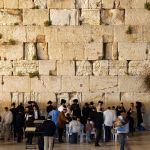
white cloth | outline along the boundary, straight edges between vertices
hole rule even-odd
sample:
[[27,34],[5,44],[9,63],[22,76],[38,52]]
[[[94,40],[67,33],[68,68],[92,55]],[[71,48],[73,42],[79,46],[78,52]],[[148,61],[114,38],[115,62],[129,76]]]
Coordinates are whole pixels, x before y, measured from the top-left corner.
[[13,115],[11,111],[6,111],[8,112],[4,112],[2,122],[5,124],[11,124],[13,120]]
[[77,120],[72,120],[69,124],[69,133],[80,133],[81,127],[80,121],[79,123]]
[[64,107],[62,105],[58,107],[58,111],[61,112],[63,111]]
[[110,126],[111,127],[112,126],[114,121],[115,121],[116,118],[114,112],[113,114],[112,110],[107,109],[107,110],[103,112],[104,120],[104,125],[106,126]]
[[34,112],[34,119],[38,119],[38,111],[36,109]]

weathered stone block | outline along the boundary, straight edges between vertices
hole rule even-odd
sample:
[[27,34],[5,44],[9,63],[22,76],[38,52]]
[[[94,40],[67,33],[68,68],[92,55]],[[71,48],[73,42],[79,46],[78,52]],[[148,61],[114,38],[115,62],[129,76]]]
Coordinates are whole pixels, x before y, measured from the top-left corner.
[[73,75],[71,76],[75,75],[75,62],[73,61],[57,61],[57,75],[71,75],[69,76]]
[[13,73],[15,75],[21,76],[24,75],[29,75],[27,74],[32,73],[38,71],[38,65],[39,67],[38,62],[39,61],[33,61],[22,60],[18,61],[14,61],[13,64],[13,70],[14,68]]
[[18,60],[23,59],[23,44],[21,43],[16,44],[18,45],[0,45],[0,55],[1,59],[10,60]]
[[4,4],[3,0],[0,0],[0,8],[4,8]]
[[95,76],[91,76],[90,79],[90,91],[93,92],[117,92],[118,88],[118,86],[117,77],[115,76],[100,76],[102,77]]
[[142,26],[134,25],[136,26],[131,26],[132,30],[132,34],[128,34],[126,33],[128,30],[129,26],[115,26],[114,29],[114,41],[125,42],[142,42],[143,38],[143,31]]
[[100,10],[98,9],[83,9],[82,12],[80,20],[82,21],[82,24],[99,25],[100,25]]
[[147,44],[145,43],[118,43],[119,61],[120,60],[142,60],[146,59],[146,54]]
[[97,76],[106,75],[108,75],[108,60],[102,60],[98,61],[94,61],[93,66],[93,74]]
[[81,76],[92,75],[92,64],[88,61],[76,61],[76,74],[77,76]]
[[66,76],[63,76],[62,79],[62,92],[88,92],[89,90],[89,77],[87,76],[68,76],[70,77]]
[[101,8],[102,6],[102,1],[98,0],[89,0],[89,8],[91,9],[95,8],[93,9],[97,8]]
[[145,42],[150,42],[150,32],[149,28],[150,30],[150,25],[146,25],[148,26],[143,26],[143,37]]
[[96,106],[99,100],[104,100],[104,93],[100,92],[93,92],[95,93],[91,92],[83,92],[82,95],[82,104],[86,103],[84,102],[89,102],[93,101],[95,103],[95,107]]
[[32,0],[19,0],[19,8],[23,9],[32,8],[34,7],[34,1]]
[[2,61],[1,59],[0,64],[0,75],[12,75],[12,62],[10,61]]
[[64,1],[60,0],[56,0],[58,1],[52,0],[47,0],[48,9],[49,7],[50,9],[53,8],[66,9],[70,9],[75,8],[75,0],[62,0]]
[[105,108],[113,106],[117,106],[120,102],[120,93],[105,93],[105,100],[104,105],[105,103]]
[[1,116],[4,111],[4,107],[10,107],[11,105],[11,93],[3,92],[1,90],[0,95],[0,115],[1,113]]
[[145,75],[150,73],[150,61],[132,61],[130,62],[129,63],[129,74],[132,75]]
[[49,11],[45,9],[24,9],[23,12],[23,25],[43,25],[44,27],[44,22],[49,20]]
[[101,13],[101,22],[107,25],[120,25],[124,24],[125,17],[124,14],[125,16],[125,11],[122,9],[115,9],[105,10],[103,9]]
[[0,25],[15,25],[13,24],[17,23],[21,24],[22,22],[22,14],[21,10],[0,10]]
[[56,76],[56,61],[50,60],[40,60],[39,63],[39,74],[42,75],[51,75],[55,74]]
[[30,78],[26,76],[22,77],[14,76],[4,76],[3,79],[4,82],[3,87],[3,92],[30,92]]
[[121,92],[142,92],[146,91],[146,87],[144,81],[144,77],[142,76],[119,76],[118,79],[118,90]]
[[52,60],[58,60],[62,59],[62,54],[63,44],[59,43],[48,43],[48,51],[49,59]]
[[48,47],[47,43],[37,43],[37,54],[38,60],[48,60],[49,56],[48,55]]
[[36,44],[34,43],[25,43],[25,59],[28,60],[37,60],[37,51]]
[[50,76],[41,76],[40,79],[36,78],[32,78],[31,81],[31,90],[35,92],[59,92],[61,88],[61,77],[57,76],[58,77]]
[[102,2],[103,8],[108,9],[113,9],[114,7],[114,0],[102,0]]
[[114,61],[109,61],[109,75],[126,75],[127,73],[127,61],[120,61],[116,60]]
[[16,106],[20,104],[21,102],[24,103],[24,93],[16,92],[14,92],[10,95],[12,96],[11,103],[13,103],[13,101],[16,105]]
[[2,35],[2,37],[1,41],[4,42],[8,41],[9,39],[13,39],[18,42],[26,42],[26,34],[25,27],[21,26],[0,26],[0,32]]
[[149,25],[150,23],[150,19],[149,21],[150,15],[150,14],[148,10],[144,9],[126,9],[126,13],[125,18],[126,18],[125,23],[127,25]]
[[103,55],[104,55],[103,52],[103,44],[102,43],[94,42],[90,42],[92,43],[87,43],[85,46],[85,58],[88,60],[93,60],[102,59]]
[[63,9],[50,9],[50,18],[52,22],[52,25],[78,25],[78,11],[75,9],[69,9],[71,10]]
[[84,9],[82,8],[87,9],[89,8],[89,0],[76,0],[76,8],[81,8]]
[[19,5],[19,0],[12,0],[14,1],[10,0],[4,0],[4,8],[7,9],[18,9]]
[[70,93],[69,94],[69,99],[70,97],[69,102],[71,104],[73,104],[73,100],[76,99],[78,99],[79,104],[81,104],[82,101],[82,97],[81,92],[72,92]]
[[47,0],[34,0],[34,1],[35,6],[39,6],[37,7],[41,9],[46,9],[47,7]]
[[69,100],[69,93],[59,93],[56,95],[58,104],[62,103],[61,102],[61,99],[65,99],[68,104]]
[[[44,36],[44,28],[40,26],[27,26],[26,29],[26,34],[27,32],[26,38],[27,36],[27,42],[38,42],[38,37],[40,36]],[[51,37],[51,34],[50,35]]]
[[1,81],[0,86],[0,94],[2,91],[2,86],[4,83],[1,75],[0,77],[0,83]]

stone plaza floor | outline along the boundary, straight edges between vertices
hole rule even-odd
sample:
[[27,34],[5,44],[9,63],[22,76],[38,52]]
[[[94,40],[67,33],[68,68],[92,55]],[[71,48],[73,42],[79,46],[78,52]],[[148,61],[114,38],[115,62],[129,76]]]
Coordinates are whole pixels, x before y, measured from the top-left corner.
[[[105,150],[119,150],[119,144],[116,142],[113,141],[105,144],[104,144],[100,147],[95,147],[94,144],[85,144],[87,143],[81,144],[71,144],[67,143],[59,144],[56,143],[54,149],[55,150],[98,150],[96,149]],[[134,136],[130,137],[129,136],[128,142],[129,148],[125,150],[150,150],[150,132],[143,132],[141,133],[136,133]],[[1,142],[0,145],[0,150],[25,150],[25,143],[18,144],[14,142],[4,143]],[[36,150],[35,149],[31,149],[34,150]],[[38,148],[36,149],[37,150]]]

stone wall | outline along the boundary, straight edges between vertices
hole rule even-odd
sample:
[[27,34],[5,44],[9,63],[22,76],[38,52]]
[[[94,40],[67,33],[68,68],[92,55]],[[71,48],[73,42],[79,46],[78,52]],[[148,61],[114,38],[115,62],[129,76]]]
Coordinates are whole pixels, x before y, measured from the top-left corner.
[[73,98],[78,98],[82,104],[87,101],[95,101],[96,105],[98,100],[103,100],[106,106],[111,105],[117,105],[121,100],[128,107],[130,102],[134,102],[137,100],[143,101],[145,108],[145,124],[150,125],[149,109],[150,103],[150,90],[145,83],[145,79],[150,73],[150,11],[143,6],[150,0],[0,0],[0,89],[0,111],[4,105],[10,106],[10,102],[22,102],[26,103],[29,100],[36,100],[43,108],[48,100],[57,101],[64,97],[67,101],[72,101]]

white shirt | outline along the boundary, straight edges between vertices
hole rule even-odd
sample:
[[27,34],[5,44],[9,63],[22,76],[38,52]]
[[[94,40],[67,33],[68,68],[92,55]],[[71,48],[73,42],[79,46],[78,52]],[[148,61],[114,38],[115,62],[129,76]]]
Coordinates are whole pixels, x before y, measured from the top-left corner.
[[61,112],[63,111],[64,107],[62,105],[58,107],[58,111]]
[[11,111],[6,111],[8,112],[4,112],[3,119],[4,124],[11,124],[13,120],[13,116]]
[[104,120],[104,125],[107,126],[112,126],[114,121],[115,121],[116,118],[113,112],[111,112],[113,111],[108,109],[103,112]]
[[69,133],[80,133],[80,126],[81,128],[80,122],[79,122],[76,120],[72,120],[69,124]]

